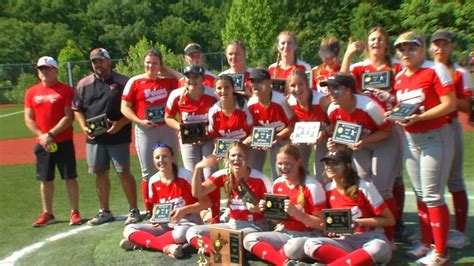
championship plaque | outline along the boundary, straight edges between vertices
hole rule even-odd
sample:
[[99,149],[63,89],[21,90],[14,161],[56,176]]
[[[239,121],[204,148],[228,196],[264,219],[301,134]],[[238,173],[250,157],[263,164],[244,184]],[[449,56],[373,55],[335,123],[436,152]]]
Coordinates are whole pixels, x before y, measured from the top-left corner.
[[418,110],[419,104],[415,104],[405,103],[401,102],[393,108],[390,112],[389,116],[387,117],[389,120],[396,121],[404,121],[406,116],[410,116]]
[[106,114],[102,114],[88,119],[86,121],[87,126],[90,130],[92,135],[94,136],[98,136],[103,134],[106,133],[109,127],[107,120]]
[[210,261],[210,265],[243,265],[244,263],[243,235],[242,231],[223,228],[217,227],[210,225],[210,240],[211,244]]
[[320,122],[296,122],[295,125],[291,140],[292,140],[292,143],[316,143],[317,138],[319,131],[320,126]]
[[275,131],[275,129],[270,127],[254,127],[252,133],[252,137],[251,146],[254,147],[271,147],[273,142]]
[[342,144],[354,144],[358,142],[361,134],[362,132],[362,126],[357,124],[341,121],[337,121],[335,129],[332,137],[334,142]]
[[225,74],[233,79],[235,91],[245,91],[245,81],[244,74]]
[[271,82],[272,90],[275,91],[285,94],[286,82],[286,80],[282,79],[271,79]]
[[308,79],[309,88],[312,89],[313,89],[313,70],[311,69],[312,70],[305,71],[305,73]]
[[285,212],[284,207],[284,201],[289,198],[288,197],[287,195],[280,195],[265,193],[265,198],[264,196],[265,204],[265,208],[264,214],[265,218],[270,219],[281,220],[285,220],[289,219],[289,215]]
[[227,151],[231,145],[237,142],[239,142],[239,139],[220,138],[219,137],[216,141],[215,148],[215,155],[222,158],[226,156]]
[[246,182],[246,181],[241,178],[239,178],[239,185],[237,188],[237,193],[243,202],[247,202],[253,204],[253,205],[257,205],[258,204],[258,200],[257,198]]
[[146,119],[155,123],[163,122],[164,121],[165,107],[166,106],[153,106],[155,107],[151,107],[145,108],[145,111]]
[[324,233],[353,233],[352,222],[352,216],[351,209],[323,209],[324,225]]
[[365,89],[371,88],[384,89],[389,89],[390,87],[390,75],[389,71],[383,71],[379,72],[375,72],[363,73],[362,80],[362,88]]
[[173,204],[171,203],[165,203],[163,204],[156,204],[154,208],[154,212],[153,216],[151,220],[154,223],[166,223],[170,222],[171,212],[173,208]]
[[195,143],[199,141],[203,141],[207,139],[206,132],[206,126],[204,122],[199,122],[195,123],[185,123],[180,125],[180,128],[181,140],[183,144],[190,144]]

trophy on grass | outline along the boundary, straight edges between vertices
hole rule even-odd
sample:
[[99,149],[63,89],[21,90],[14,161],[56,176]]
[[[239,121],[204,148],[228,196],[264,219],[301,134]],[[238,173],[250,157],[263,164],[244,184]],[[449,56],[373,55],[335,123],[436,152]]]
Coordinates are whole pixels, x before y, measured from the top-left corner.
[[239,230],[234,230],[210,225],[210,240],[211,244],[210,265],[243,265],[244,261],[243,256],[243,232]]

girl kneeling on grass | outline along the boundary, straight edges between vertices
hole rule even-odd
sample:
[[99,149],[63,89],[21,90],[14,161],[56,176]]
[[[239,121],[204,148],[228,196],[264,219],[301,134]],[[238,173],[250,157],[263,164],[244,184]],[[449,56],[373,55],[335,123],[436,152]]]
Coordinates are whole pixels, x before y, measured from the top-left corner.
[[[213,224],[213,226],[236,230],[242,230],[244,235],[254,232],[263,231],[269,229],[261,211],[257,206],[242,200],[237,192],[240,180],[245,181],[248,186],[258,200],[262,199],[265,193],[269,192],[271,188],[271,183],[268,177],[262,173],[254,169],[250,168],[249,157],[249,150],[247,146],[241,143],[235,143],[227,150],[226,159],[228,167],[212,174],[207,180],[202,183],[202,168],[217,164],[217,157],[213,155],[207,157],[197,164],[192,183],[193,193],[199,200],[205,200],[209,194],[224,187],[228,201],[227,205],[230,209],[230,219],[227,223]],[[202,225],[192,227],[187,231],[186,236],[187,241],[195,247],[199,249],[198,240],[198,236],[201,235],[204,243],[205,253],[210,254],[210,229],[209,225]]]
[[[133,224],[127,225],[124,229],[124,239],[120,242],[120,246],[126,250],[130,250],[142,247],[154,250],[158,250],[172,257],[178,258],[183,255],[182,245],[186,242],[185,236],[188,229],[192,226],[203,223],[198,213],[203,209],[209,207],[210,203],[205,201],[199,202],[191,195],[191,183],[192,173],[184,169],[178,169],[174,162],[174,153],[171,147],[164,143],[155,145],[153,153],[154,162],[158,172],[150,178],[149,187],[150,198],[155,205],[159,204],[170,203],[174,206],[171,212],[171,221],[167,223],[155,223],[152,218],[148,224]],[[155,209],[152,214],[155,215]]]
[[326,185],[326,197],[328,200],[328,207],[334,209],[351,209],[354,229],[354,233],[349,235],[341,235],[334,233],[329,233],[327,237],[318,237],[307,240],[304,245],[304,250],[305,254],[325,264],[332,265],[372,265],[376,263],[389,263],[392,253],[391,247],[384,233],[383,227],[394,225],[394,217],[381,196],[373,184],[359,178],[351,165],[352,157],[351,151],[344,147],[343,149],[329,151],[325,158],[322,159],[325,165],[325,169],[327,176],[333,181]]
[[[268,232],[260,232],[248,234],[243,240],[244,248],[254,254],[261,259],[276,265],[283,265],[291,260],[304,258],[303,245],[307,239],[320,235],[319,230],[313,229],[321,229],[321,224],[320,211],[326,207],[326,199],[323,187],[318,181],[307,175],[306,170],[302,165],[302,161],[297,147],[293,145],[286,145],[279,149],[276,159],[276,165],[281,176],[273,182],[273,194],[288,195],[288,199],[285,200],[285,211],[290,217],[289,219],[281,222],[276,226],[274,231]],[[265,201],[260,199],[259,207],[262,212],[265,208]]]

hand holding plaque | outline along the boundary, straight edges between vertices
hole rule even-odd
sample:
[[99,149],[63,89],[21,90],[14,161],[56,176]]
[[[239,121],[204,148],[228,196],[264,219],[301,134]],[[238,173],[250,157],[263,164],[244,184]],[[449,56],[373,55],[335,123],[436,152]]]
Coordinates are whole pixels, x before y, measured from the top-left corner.
[[239,142],[239,139],[217,138],[215,145],[215,149],[214,153],[217,157],[224,158],[226,155],[227,151],[231,145],[232,145],[237,142]]
[[198,122],[196,123],[185,123],[180,125],[180,130],[181,140],[183,144],[192,144],[197,142],[206,141],[207,139],[206,130],[206,126],[204,122]]
[[256,147],[271,148],[273,144],[275,129],[270,127],[254,127],[252,133],[252,138],[251,145],[252,147]]
[[291,139],[292,143],[316,143],[319,131],[320,126],[320,122],[296,122],[295,125],[292,135]]
[[359,141],[361,133],[362,133],[362,126],[357,124],[342,121],[338,120],[336,124],[332,138],[335,143],[344,144],[355,144]]
[[387,90],[391,88],[390,83],[390,72],[388,71],[382,71],[380,72],[373,72],[363,73],[362,80],[362,87],[365,91],[365,89],[374,88]]
[[166,223],[170,222],[171,218],[171,212],[173,209],[173,204],[171,203],[166,203],[162,204],[156,204],[154,208],[153,215],[153,216],[150,221],[153,223]]
[[323,209],[324,228],[324,232],[327,233],[350,234],[353,232],[352,221],[352,216],[351,209]]
[[418,110],[419,104],[413,104],[401,102],[397,105],[390,111],[388,116],[387,119],[393,121],[400,121],[402,122],[406,119],[404,118],[413,114]]
[[87,126],[91,133],[91,135],[95,137],[106,133],[109,127],[106,114],[101,114],[101,115],[90,118],[86,120],[86,122]]
[[264,214],[265,218],[269,219],[282,220],[287,220],[289,219],[289,215],[285,212],[285,200],[289,198],[288,197],[287,195],[279,195],[266,193],[264,198],[265,202],[265,209]]
[[163,106],[155,106],[146,108],[145,107],[145,111],[146,119],[155,123],[163,122],[164,121],[165,107]]

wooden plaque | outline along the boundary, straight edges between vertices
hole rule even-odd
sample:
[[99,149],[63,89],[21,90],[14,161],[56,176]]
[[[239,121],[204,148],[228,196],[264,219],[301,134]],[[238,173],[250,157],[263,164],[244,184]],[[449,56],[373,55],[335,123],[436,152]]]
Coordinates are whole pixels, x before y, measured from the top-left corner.
[[281,220],[285,220],[289,219],[289,215],[285,212],[284,207],[284,201],[289,198],[288,197],[287,195],[279,195],[275,194],[265,193],[265,198],[264,196],[266,210],[265,208],[264,214],[265,218],[270,219]]
[[190,144],[195,143],[199,141],[203,141],[207,140],[206,130],[206,126],[204,122],[199,122],[195,123],[189,123],[181,124],[180,127],[181,139],[183,144]]
[[341,121],[337,121],[332,138],[334,142],[342,144],[354,144],[358,142],[361,134],[362,132],[362,126],[357,124]]
[[210,240],[211,244],[210,265],[244,265],[243,233],[243,232],[239,230],[235,230],[217,227],[210,225]]
[[145,108],[145,111],[146,119],[155,123],[163,122],[164,120],[165,110],[165,106],[153,106],[155,107],[151,107]]
[[352,216],[351,209],[323,209],[324,225],[324,233],[353,233],[352,222]]
[[86,120],[87,127],[91,130],[91,134],[94,136],[98,136],[106,133],[109,127],[107,120],[106,114],[103,114],[90,118]]
[[362,80],[362,88],[365,89],[369,88],[386,89],[390,89],[390,72],[388,71],[382,71],[380,72],[373,72],[363,73]]
[[254,147],[272,147],[273,139],[274,139],[275,129],[270,127],[254,127],[252,133],[252,137],[251,146]]
[[316,142],[318,135],[320,126],[320,122],[296,122],[295,125],[292,136],[292,139],[291,139],[293,143],[316,143]]

